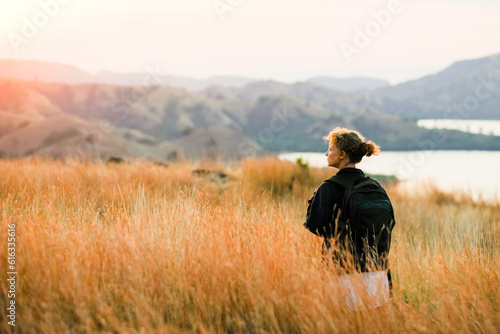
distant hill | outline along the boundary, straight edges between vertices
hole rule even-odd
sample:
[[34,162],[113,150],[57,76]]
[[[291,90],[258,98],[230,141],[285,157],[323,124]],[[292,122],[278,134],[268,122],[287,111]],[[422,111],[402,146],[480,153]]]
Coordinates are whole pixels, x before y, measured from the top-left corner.
[[92,75],[77,68],[72,66],[59,63],[49,63],[36,61],[0,60],[0,77],[19,80],[31,81],[58,82],[73,84],[85,82],[90,82],[94,79]]
[[[185,77],[165,75],[167,76],[159,76],[160,81],[154,83],[159,85],[185,89],[189,91],[199,91],[215,85],[230,87],[241,87],[255,80],[249,78],[233,76],[223,76],[211,77],[204,80]],[[91,81],[84,81],[86,82],[101,83],[118,85],[137,86],[143,85],[143,81],[151,74],[145,73],[129,73],[127,74],[103,71],[93,76]]]
[[191,159],[210,158],[216,158],[220,157],[228,159],[240,159],[246,157],[256,157],[271,153],[263,149],[253,141],[248,138],[241,133],[227,128],[216,126],[198,128],[173,142],[172,145],[174,151],[173,154],[182,152],[186,157]]
[[453,64],[441,72],[394,86],[381,88],[374,91],[374,98],[379,98],[379,104],[384,111],[393,114],[397,114],[420,119],[428,118],[477,119],[500,119],[500,55],[494,55],[486,58],[460,61]]
[[[92,83],[97,83],[128,86],[142,86],[144,81],[151,74],[147,73],[119,73],[107,71],[101,71],[94,75],[72,66],[60,63],[51,63],[36,61],[0,60],[0,77],[11,79],[75,84]],[[204,80],[178,76],[160,75],[159,77],[160,85],[185,89],[191,91],[199,91],[214,85],[233,87],[241,87],[255,80],[254,79],[237,76],[215,76]]]
[[212,101],[200,95],[169,87],[155,87],[145,92],[142,88],[94,84],[69,85],[57,83],[27,82],[2,80],[0,84],[0,157],[13,157],[37,154],[59,157],[70,156],[88,156],[106,159],[112,156],[120,156],[126,158],[144,158],[165,160],[178,156],[181,151],[189,157],[214,156],[239,159],[246,155],[257,156],[267,152],[243,135],[241,124],[247,122],[241,107],[230,103],[223,107],[219,101]]
[[42,121],[32,123],[0,137],[0,156],[11,157],[30,155],[34,154],[41,155],[48,155],[58,158],[73,156],[78,157],[90,156],[106,159],[112,156],[118,156],[130,158],[147,157],[154,157],[167,154],[169,152],[159,152],[154,146],[142,144],[125,138],[116,134],[99,131],[98,124],[65,114],[49,117]]
[[51,102],[49,98],[42,94],[29,88],[25,85],[17,82],[13,82],[4,80],[0,80],[0,137],[14,131],[19,128],[27,125],[31,123],[42,121],[51,116],[57,115],[63,112]]
[[214,126],[216,125],[243,131],[242,124],[246,121],[242,102],[237,101],[233,102],[213,100],[202,95],[170,87],[151,87],[147,89],[139,87],[131,87],[97,84],[91,84],[71,85],[55,83],[25,83],[32,89],[48,97],[54,105],[69,114],[88,120],[100,121],[104,120],[116,127],[134,129],[148,134],[162,140],[174,140],[199,127]]
[[373,90],[379,88],[386,87],[390,86],[389,82],[385,80],[362,77],[336,78],[332,77],[320,76],[322,77],[312,77],[309,81],[322,86],[335,90],[344,91]]
[[[88,73],[76,67],[60,63],[51,63],[38,61],[18,60],[0,60],[0,77],[29,81],[33,80],[37,80],[45,82],[51,82],[75,84],[90,83],[98,83],[128,86],[141,86],[149,73],[120,73],[109,71],[101,71],[95,74]],[[160,85],[168,86],[185,89],[189,91],[200,91],[208,88],[212,86],[235,87],[240,88],[258,80],[240,76],[214,76],[203,80],[180,76],[160,75]],[[370,90],[390,85],[387,81],[378,79],[359,77],[343,78],[321,77],[314,77],[308,81],[334,90],[345,91]]]
[[287,84],[274,81],[255,81],[241,88],[234,89],[230,92],[242,101],[256,103],[263,97],[278,96],[284,97],[286,96],[298,99],[305,103],[306,107],[312,107],[323,108],[322,112],[323,116],[332,115],[337,115],[355,112],[365,108],[377,109],[379,106],[376,100],[373,100],[368,92],[363,91],[351,92],[343,92],[330,89],[326,87],[309,82],[300,82],[292,84]]

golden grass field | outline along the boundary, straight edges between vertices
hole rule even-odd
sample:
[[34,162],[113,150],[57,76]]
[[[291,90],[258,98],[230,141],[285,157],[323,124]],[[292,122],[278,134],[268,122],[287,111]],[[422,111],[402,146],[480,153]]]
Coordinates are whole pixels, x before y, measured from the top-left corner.
[[[308,199],[319,184],[334,173],[333,169],[305,169],[296,164],[268,158],[231,164],[178,162],[165,167],[142,162],[109,166],[75,161],[60,162],[40,159],[0,160],[0,264],[2,281],[0,285],[0,332],[31,333],[269,333],[373,333],[385,332],[438,333],[500,333],[500,203],[474,202],[465,194],[446,194],[429,185],[412,194],[393,186],[387,188],[397,214],[390,257],[394,286],[393,302],[380,309],[355,312],[347,308],[333,277],[321,261],[321,240],[303,228]],[[16,327],[11,327],[7,322],[7,230],[8,223],[16,223]],[[230,175],[226,183],[191,174],[194,168],[224,170]]]

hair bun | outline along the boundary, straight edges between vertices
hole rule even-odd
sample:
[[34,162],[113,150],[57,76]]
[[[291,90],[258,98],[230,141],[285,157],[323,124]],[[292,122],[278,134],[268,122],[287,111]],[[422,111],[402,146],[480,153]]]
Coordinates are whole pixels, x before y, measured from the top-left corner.
[[369,150],[368,146],[366,142],[363,142],[360,144],[359,151],[361,155],[362,156],[363,156],[367,155]]
[[380,149],[379,146],[370,141],[366,142],[363,142],[361,145],[361,149],[362,153],[368,157],[369,157],[372,155],[377,155],[380,153]]

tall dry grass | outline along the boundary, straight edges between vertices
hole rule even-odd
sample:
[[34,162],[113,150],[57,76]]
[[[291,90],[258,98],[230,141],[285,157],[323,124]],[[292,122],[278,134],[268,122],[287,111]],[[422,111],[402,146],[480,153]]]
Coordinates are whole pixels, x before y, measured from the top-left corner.
[[449,195],[432,188],[410,195],[395,187],[388,189],[396,211],[396,220],[390,257],[394,283],[394,301],[381,309],[358,312],[349,311],[340,295],[335,277],[325,269],[321,261],[321,240],[303,228],[307,200],[315,187],[332,174],[332,170],[307,168],[270,158],[245,160],[236,165],[216,165],[213,169],[225,169],[230,176],[225,184],[206,177],[193,177],[191,170],[201,166],[189,163],[172,164],[167,168],[146,163],[110,166],[70,161],[66,163],[41,159],[9,161],[0,161],[0,250],[1,278],[7,271],[7,223],[17,223],[17,270],[19,274],[16,299],[16,328],[9,326],[6,319],[7,285],[3,278],[0,287],[0,331],[22,333],[62,333],[129,332],[162,333],[169,332],[240,333],[455,332],[498,333],[500,329],[500,304],[499,253],[500,207],[498,203],[474,203],[465,196]]

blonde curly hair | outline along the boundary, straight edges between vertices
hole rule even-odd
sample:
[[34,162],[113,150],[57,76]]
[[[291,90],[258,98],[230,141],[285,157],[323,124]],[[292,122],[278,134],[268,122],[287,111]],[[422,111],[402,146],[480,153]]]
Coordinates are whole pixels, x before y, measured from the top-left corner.
[[369,158],[372,155],[378,155],[380,152],[380,147],[371,141],[366,141],[364,137],[359,132],[345,128],[335,127],[328,135],[323,137],[324,140],[329,142],[329,145],[334,145],[340,151],[345,151],[351,163],[359,163],[365,155]]

